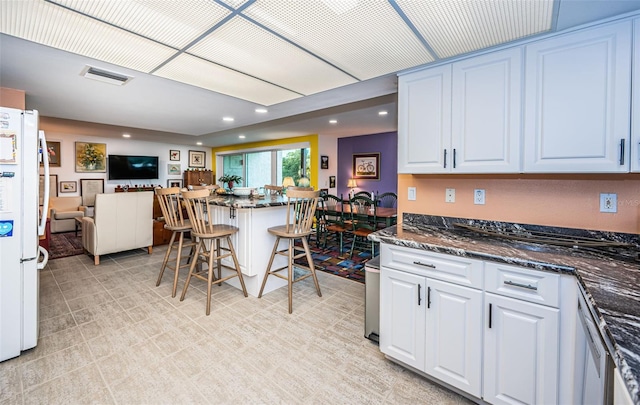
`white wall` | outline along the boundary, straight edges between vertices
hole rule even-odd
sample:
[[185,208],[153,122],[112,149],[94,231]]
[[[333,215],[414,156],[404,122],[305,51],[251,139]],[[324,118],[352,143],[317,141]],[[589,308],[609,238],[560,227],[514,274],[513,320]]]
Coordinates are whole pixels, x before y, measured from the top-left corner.
[[[211,149],[204,147],[194,147],[161,143],[138,141],[132,138],[127,138],[118,139],[76,135],[49,131],[44,131],[48,140],[61,142],[61,167],[51,167],[51,174],[57,174],[58,191],[60,191],[59,181],[77,181],[76,193],[62,193],[58,192],[58,196],[80,196],[80,179],[105,179],[105,193],[112,193],[118,185],[142,185],[143,180],[107,180],[109,173],[75,173],[75,142],[105,143],[107,147],[107,154],[136,155],[159,156],[159,179],[150,181],[145,179],[145,184],[158,185],[166,188],[168,179],[182,179],[182,172],[188,168],[188,150],[206,151],[205,165],[207,169],[211,169]],[[168,175],[168,165],[170,164],[181,164],[181,175]],[[180,161],[169,161],[169,150],[180,150]]]
[[320,135],[318,138],[318,142],[319,156],[328,156],[329,158],[329,165],[328,169],[320,169],[320,157],[319,158],[317,170],[318,174],[318,188],[324,188],[328,189],[329,194],[336,194],[337,189],[334,187],[329,189],[329,176],[337,176],[338,163],[337,142],[338,137],[331,135]]

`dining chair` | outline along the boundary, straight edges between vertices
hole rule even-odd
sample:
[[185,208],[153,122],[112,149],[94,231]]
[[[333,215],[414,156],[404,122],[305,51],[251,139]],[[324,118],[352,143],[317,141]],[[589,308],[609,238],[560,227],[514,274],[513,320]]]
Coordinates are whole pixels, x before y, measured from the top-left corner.
[[[183,191],[182,196],[186,204],[188,214],[192,227],[192,234],[199,240],[192,255],[190,269],[179,301],[184,301],[192,276],[207,282],[206,316],[210,314],[212,285],[221,283],[234,277],[238,277],[245,297],[248,296],[243,277],[231,238],[232,235],[238,232],[239,228],[231,225],[221,224],[216,224],[214,218],[214,210],[208,209],[211,198],[209,189],[190,191]],[[234,265],[233,269],[223,264],[221,260],[231,256]],[[202,270],[196,269],[198,263],[202,263],[202,258],[207,262],[207,268]],[[233,271],[229,276],[222,277],[222,267]],[[214,263],[217,270],[217,278],[214,274]],[[220,241],[226,241],[226,247],[222,245]]]
[[376,201],[378,207],[391,208],[395,208],[397,203],[397,194],[392,192],[386,192],[377,196]]
[[[350,226],[347,232],[352,234],[353,238],[351,246],[350,257],[353,257],[353,253],[356,247],[363,250],[368,250],[369,246],[368,236],[377,230],[377,208],[375,203],[371,198],[364,196],[355,196],[349,200],[350,208]],[[371,240],[371,256],[375,257],[375,242]]]
[[326,248],[330,235],[338,236],[339,244],[339,251],[341,255],[343,251],[344,233],[348,231],[348,226],[345,220],[345,214],[343,210],[343,206],[348,206],[348,201],[343,201],[341,198],[334,195],[327,194],[324,198],[319,200],[320,209],[316,211],[318,213],[317,234],[316,241],[318,245]]
[[354,197],[358,196],[362,196],[370,198],[371,196],[371,192],[365,191],[360,191],[356,193],[355,192]]
[[265,185],[264,188],[266,197],[267,196],[271,196],[282,195],[284,188],[283,186],[273,185]]
[[[288,313],[292,314],[292,288],[293,284],[312,276],[318,296],[322,296],[307,238],[314,232],[312,226],[319,198],[320,191],[298,190],[289,188],[287,192],[287,206],[285,224],[268,228],[267,231],[276,238],[258,297],[260,299],[267,282],[268,277],[272,275],[287,280],[288,286]],[[271,269],[276,255],[287,256],[287,264],[281,268]],[[304,269],[307,273],[298,277],[294,277],[294,269]],[[306,256],[308,267],[293,261]],[[287,241],[287,248],[279,249],[279,244],[282,239]],[[295,241],[299,239],[304,247],[295,246]],[[287,275],[278,273],[286,269]]]
[[[180,264],[183,259],[189,259],[195,247],[195,242],[192,237],[185,243],[184,239],[186,234],[191,231],[191,224],[188,218],[184,217],[182,209],[183,205],[179,187],[173,187],[169,188],[156,188],[155,193],[165,222],[164,228],[172,232],[168,248],[165,254],[157,281],[156,286],[160,285],[164,272],[167,267],[174,271],[174,276],[172,293],[172,297],[176,296],[179,274],[179,270],[184,267],[189,267],[188,261],[184,264]],[[191,253],[184,256],[182,254],[183,248],[191,247]],[[175,248],[175,261],[172,265],[169,262],[170,257]],[[175,243],[177,238],[177,247]]]

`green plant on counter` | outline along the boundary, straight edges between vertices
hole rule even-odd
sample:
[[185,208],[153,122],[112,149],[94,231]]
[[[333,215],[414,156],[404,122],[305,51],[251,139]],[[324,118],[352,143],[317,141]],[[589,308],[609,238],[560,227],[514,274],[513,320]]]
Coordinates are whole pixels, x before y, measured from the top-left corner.
[[225,174],[218,179],[218,181],[229,184],[228,185],[228,189],[232,189],[235,183],[236,183],[240,184],[242,181],[242,177],[238,175],[232,174]]

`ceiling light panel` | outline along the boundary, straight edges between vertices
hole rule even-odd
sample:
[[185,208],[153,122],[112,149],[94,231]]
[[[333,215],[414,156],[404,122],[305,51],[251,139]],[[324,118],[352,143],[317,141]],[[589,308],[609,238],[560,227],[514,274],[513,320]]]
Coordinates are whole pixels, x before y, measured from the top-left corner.
[[250,101],[262,105],[270,105],[302,97],[298,94],[260,80],[203,60],[197,57],[187,54],[181,54],[154,73],[155,75],[204,88],[238,98]]
[[176,52],[172,49],[127,32],[85,17],[79,14],[43,1],[0,1],[0,28],[1,32],[24,39],[70,52],[140,71],[149,72]]
[[102,0],[54,0],[54,2],[60,4],[87,15],[173,47],[180,50],[231,13],[226,8],[212,1],[194,0],[167,1],[149,0],[132,0],[124,1]]
[[434,60],[417,37],[387,1],[373,0],[274,1],[270,0],[258,0],[246,9],[243,13],[293,42],[346,71],[361,80],[372,78],[430,62]]
[[489,47],[546,31],[551,28],[553,5],[553,0],[484,1],[434,0],[397,0],[398,5],[431,47],[439,58],[445,58]]
[[267,31],[240,17],[235,17],[187,51],[187,52],[236,70],[306,95],[312,94],[357,82],[354,78]]

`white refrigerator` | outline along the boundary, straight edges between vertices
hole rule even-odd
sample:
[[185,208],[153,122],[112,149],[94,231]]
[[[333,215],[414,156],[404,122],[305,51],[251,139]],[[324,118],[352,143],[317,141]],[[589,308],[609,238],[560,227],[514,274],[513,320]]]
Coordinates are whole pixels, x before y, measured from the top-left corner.
[[[39,246],[39,236],[44,234],[48,209],[49,173],[47,153],[40,153],[47,150],[43,131],[38,131],[38,111],[25,111],[0,107],[0,362],[18,356],[21,352],[36,346],[38,337],[38,307],[39,279],[38,270],[44,268],[48,259],[48,252]],[[39,210],[39,166],[42,159],[44,170],[44,190],[42,211]]]

